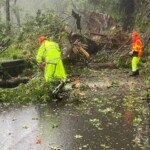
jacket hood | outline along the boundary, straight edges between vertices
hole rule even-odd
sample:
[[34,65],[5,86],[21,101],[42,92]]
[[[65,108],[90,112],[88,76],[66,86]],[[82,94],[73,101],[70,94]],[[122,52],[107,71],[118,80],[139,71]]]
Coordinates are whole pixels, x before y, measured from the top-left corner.
[[133,42],[134,44],[136,40],[140,39],[140,36],[138,35],[135,37],[133,37]]

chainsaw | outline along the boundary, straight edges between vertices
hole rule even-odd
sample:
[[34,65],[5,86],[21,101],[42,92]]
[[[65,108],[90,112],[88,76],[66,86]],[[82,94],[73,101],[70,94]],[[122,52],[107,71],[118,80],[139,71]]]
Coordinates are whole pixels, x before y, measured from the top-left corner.
[[60,91],[61,91],[65,84],[70,82],[70,79],[64,79],[66,80],[62,80],[60,83],[52,92],[53,95],[57,96]]

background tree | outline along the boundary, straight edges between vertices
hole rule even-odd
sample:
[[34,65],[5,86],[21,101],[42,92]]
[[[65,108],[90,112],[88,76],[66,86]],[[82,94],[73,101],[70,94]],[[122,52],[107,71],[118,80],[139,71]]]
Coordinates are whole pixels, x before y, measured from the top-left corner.
[[134,14],[135,10],[135,7],[134,0],[120,0],[120,10],[122,25],[122,29],[125,31],[132,31],[134,27],[135,18]]
[[17,5],[17,0],[14,0],[14,3],[11,8],[13,13],[14,13],[17,23],[17,24],[20,28],[21,23],[20,18],[20,14],[19,9]]
[[8,34],[10,32],[11,28],[10,23],[11,25],[10,20],[10,0],[6,0],[6,30]]

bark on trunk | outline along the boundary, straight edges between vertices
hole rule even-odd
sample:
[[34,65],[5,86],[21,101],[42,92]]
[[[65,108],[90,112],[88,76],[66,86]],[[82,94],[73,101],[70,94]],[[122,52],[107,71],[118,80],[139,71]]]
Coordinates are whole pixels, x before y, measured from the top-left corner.
[[14,7],[12,9],[17,21],[18,26],[20,27],[20,18],[19,9],[18,9],[16,4],[17,2],[17,0],[15,0],[14,3]]
[[121,11],[123,18],[122,16],[123,29],[124,31],[128,31],[131,32],[133,30],[135,18],[134,17],[134,13],[135,7],[134,7],[135,5],[134,0],[121,0],[120,3],[120,13]]
[[6,0],[6,29],[8,33],[9,33],[11,29],[10,24],[10,7],[9,3],[10,5],[10,0]]

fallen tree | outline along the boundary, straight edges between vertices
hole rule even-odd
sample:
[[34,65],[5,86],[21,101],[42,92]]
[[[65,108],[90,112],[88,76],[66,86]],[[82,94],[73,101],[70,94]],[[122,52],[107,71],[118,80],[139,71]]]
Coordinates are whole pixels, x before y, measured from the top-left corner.
[[21,83],[25,83],[24,84],[28,82],[31,78],[29,77],[13,77],[13,78],[6,80],[0,80],[0,88],[12,88],[17,86]]

